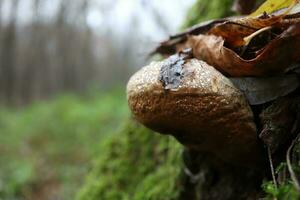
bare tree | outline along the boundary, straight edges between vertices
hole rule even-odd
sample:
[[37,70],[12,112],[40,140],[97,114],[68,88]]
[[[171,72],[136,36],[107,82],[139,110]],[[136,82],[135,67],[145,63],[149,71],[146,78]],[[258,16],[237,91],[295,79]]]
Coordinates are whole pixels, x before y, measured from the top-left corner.
[[[141,39],[139,29],[141,22],[138,16],[131,17],[130,28],[119,33],[114,31],[114,27],[110,24],[105,22],[112,17],[108,9],[114,9],[118,0],[108,2],[104,4],[98,4],[89,0],[60,0],[54,17],[50,19],[44,17],[47,16],[42,11],[48,3],[44,0],[32,0],[33,4],[32,9],[33,16],[31,21],[27,25],[17,21],[19,0],[11,0],[9,11],[10,14],[8,22],[2,23],[0,15],[0,98],[1,102],[21,105],[37,99],[44,99],[65,91],[79,92],[83,92],[94,83],[97,87],[106,88],[116,84],[124,83],[129,76],[133,66],[138,66],[142,65],[140,55],[137,54]],[[96,34],[87,23],[87,18],[92,7],[98,9],[105,19],[102,29],[107,31],[100,34]],[[156,21],[161,21],[161,16],[155,12],[152,16]],[[149,12],[154,11],[154,8],[144,8]],[[164,23],[160,25],[166,31],[168,30]],[[3,2],[3,0],[0,0],[0,9]]]
[[13,90],[15,82],[14,76],[15,70],[15,61],[14,56],[16,49],[16,26],[17,12],[14,11],[18,8],[18,6],[19,0],[13,0],[11,4],[10,5],[10,16],[9,18],[10,20],[6,28],[2,33],[3,34],[1,44],[2,42],[1,51],[1,59],[0,57],[1,63],[0,84],[1,89],[2,93],[0,95],[1,95],[1,99],[6,98],[9,102],[12,101],[13,94]]

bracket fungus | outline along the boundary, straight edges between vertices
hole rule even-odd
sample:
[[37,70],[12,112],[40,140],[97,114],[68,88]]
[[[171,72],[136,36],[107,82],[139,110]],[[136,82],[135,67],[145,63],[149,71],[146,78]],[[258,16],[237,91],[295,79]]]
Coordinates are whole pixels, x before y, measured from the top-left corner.
[[[154,62],[135,73],[130,79],[127,85],[127,93],[128,103],[135,119],[149,128],[157,132],[174,136],[185,147],[183,157],[185,180],[184,193],[191,194],[204,193],[203,199],[257,199],[260,195],[257,187],[267,175],[272,175],[274,184],[277,185],[273,166],[278,166],[282,160],[282,151],[287,147],[287,163],[290,163],[290,151],[300,136],[299,132],[300,128],[299,122],[300,62],[299,56],[300,48],[300,21],[299,8],[296,13],[290,11],[300,5],[299,0],[290,0],[290,6],[279,11],[274,10],[268,13],[260,13],[260,15],[223,18],[201,23],[183,32],[171,36],[160,44],[150,55],[158,54],[168,59],[158,62]],[[219,178],[212,182],[205,191],[197,190],[213,177]],[[269,161],[271,173],[266,172],[267,161]],[[294,170],[289,170],[292,177]],[[220,191],[215,190],[219,187]]]
[[213,67],[203,61],[191,58],[188,51],[174,55],[163,61],[157,62],[153,62],[149,65],[141,69],[132,76],[127,85],[127,96],[129,106],[136,120],[140,122],[149,128],[163,134],[168,134],[172,135],[187,148],[201,152],[212,154],[223,161],[242,166],[259,166],[261,162],[261,151],[257,136],[256,127],[251,109],[243,93],[234,86],[232,82]]

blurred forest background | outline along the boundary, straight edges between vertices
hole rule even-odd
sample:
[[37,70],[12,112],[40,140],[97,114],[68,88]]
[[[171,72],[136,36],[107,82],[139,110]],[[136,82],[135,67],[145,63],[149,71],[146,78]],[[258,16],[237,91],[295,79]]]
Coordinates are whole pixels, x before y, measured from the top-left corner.
[[[1,17],[0,24],[1,42],[0,53],[1,57],[0,74],[0,92],[1,102],[20,105],[25,104],[37,99],[46,99],[56,94],[67,91],[82,92],[92,85],[102,89],[109,88],[118,84],[124,84],[131,73],[145,62],[146,55],[157,42],[176,29],[183,18],[184,11],[189,3],[178,0],[176,6],[171,6],[170,0],[163,3],[156,1],[134,0],[136,1],[120,0],[109,1],[105,0],[0,0]],[[172,14],[166,15],[166,11]]]
[[196,1],[192,0],[36,0],[0,0],[0,185],[0,200],[15,200],[74,199],[75,194],[81,186],[94,157],[102,153],[102,142],[116,133],[123,120],[130,116],[126,105],[125,88],[126,82],[131,74],[146,63],[147,53],[162,39],[179,29],[187,10]]

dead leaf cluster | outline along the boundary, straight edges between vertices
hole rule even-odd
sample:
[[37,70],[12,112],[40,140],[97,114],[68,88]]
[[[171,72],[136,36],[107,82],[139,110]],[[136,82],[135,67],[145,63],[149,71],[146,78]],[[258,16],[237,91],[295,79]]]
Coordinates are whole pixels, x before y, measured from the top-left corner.
[[250,76],[267,76],[284,73],[288,70],[290,66],[299,62],[300,48],[300,12],[292,11],[295,5],[291,7],[274,12],[270,14],[264,13],[258,16],[237,17],[214,20],[200,24],[186,31],[170,37],[167,41],[162,42],[154,52],[168,56],[187,48],[192,48],[194,57],[204,61],[213,66],[225,75],[233,77]]

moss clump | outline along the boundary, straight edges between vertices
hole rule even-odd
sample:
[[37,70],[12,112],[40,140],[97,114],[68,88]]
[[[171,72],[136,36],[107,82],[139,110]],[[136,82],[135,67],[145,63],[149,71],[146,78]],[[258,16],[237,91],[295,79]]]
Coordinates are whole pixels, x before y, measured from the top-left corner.
[[[263,190],[266,194],[266,199],[269,200],[277,199],[280,200],[293,200],[300,199],[300,193],[295,187],[288,171],[287,163],[285,162],[281,162],[283,163],[280,163],[275,172],[277,177],[281,178],[277,180],[278,182],[278,187],[275,186],[272,181],[270,181],[264,182],[262,186]],[[299,159],[300,153],[300,143],[297,143],[293,149],[292,148],[292,153],[291,157],[294,158],[290,161],[292,161],[292,167],[297,176],[298,177],[299,177],[300,171],[300,163]]]
[[162,136],[158,134],[154,134],[149,130],[131,121],[125,124],[120,133],[108,138],[101,148],[103,153],[96,162],[95,166],[89,174],[87,178],[85,186],[78,192],[77,200],[97,200],[101,199],[114,200],[130,200],[165,200],[176,199],[180,190],[180,185],[178,181],[178,176],[180,172],[181,164],[181,147],[174,139],[166,136]]
[[293,200],[300,199],[300,193],[295,189],[294,185],[290,181],[282,185],[278,185],[280,186],[277,188],[275,186],[273,183],[274,182],[268,181],[270,182],[265,182],[263,185],[263,189],[266,194],[265,200],[272,200],[276,199],[283,200]]
[[221,0],[223,1],[217,0],[197,0],[197,2],[192,6],[188,12],[185,23],[184,22],[183,28],[186,28],[207,20],[221,18],[233,15],[234,13],[231,9],[231,8],[233,4],[234,0]]

